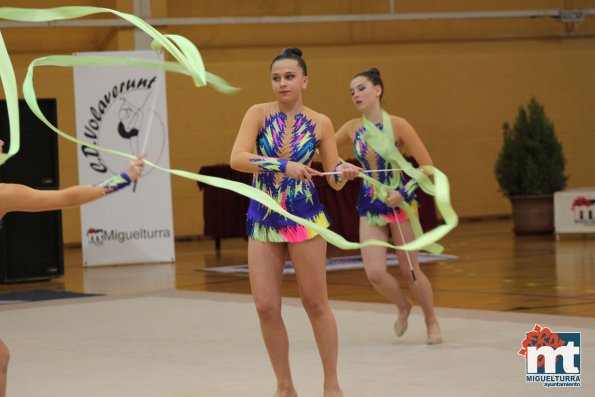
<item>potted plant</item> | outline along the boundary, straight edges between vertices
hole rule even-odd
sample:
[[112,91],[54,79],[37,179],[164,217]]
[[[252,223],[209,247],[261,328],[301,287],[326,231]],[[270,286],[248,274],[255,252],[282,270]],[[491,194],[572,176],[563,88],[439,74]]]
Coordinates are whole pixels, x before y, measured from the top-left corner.
[[537,102],[536,98],[531,98],[526,109],[520,105],[516,120],[512,128],[507,121],[503,126],[503,145],[495,165],[495,173],[502,192],[510,199],[513,213],[514,233],[519,234],[553,233],[554,229],[553,193],[564,189],[568,178],[565,174],[565,159],[561,144],[555,134],[554,126],[546,116],[543,106]]

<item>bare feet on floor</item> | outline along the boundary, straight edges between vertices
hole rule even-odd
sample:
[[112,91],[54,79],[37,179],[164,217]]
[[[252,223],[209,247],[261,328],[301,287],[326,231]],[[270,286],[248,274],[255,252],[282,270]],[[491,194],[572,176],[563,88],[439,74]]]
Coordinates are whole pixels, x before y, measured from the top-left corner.
[[341,389],[328,390],[326,389],[325,388],[323,397],[343,397],[343,393]]
[[440,328],[437,320],[438,319],[434,318],[426,322],[427,330],[427,344],[433,345],[442,343],[442,336]]
[[295,390],[292,389],[288,390],[277,389],[276,394],[275,392],[274,397],[296,397],[298,396]]
[[406,331],[408,327],[408,318],[410,313],[412,309],[412,305],[411,301],[407,300],[408,305],[407,309],[403,311],[399,310],[399,314],[397,319],[394,325],[394,330],[397,337],[401,337]]

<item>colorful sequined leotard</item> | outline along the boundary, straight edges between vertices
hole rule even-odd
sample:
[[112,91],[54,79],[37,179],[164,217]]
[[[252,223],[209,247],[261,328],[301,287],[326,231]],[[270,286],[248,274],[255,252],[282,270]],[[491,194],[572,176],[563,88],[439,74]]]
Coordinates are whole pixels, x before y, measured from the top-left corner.
[[[287,116],[281,112],[272,112],[266,116],[263,127],[257,135],[256,144],[256,154],[267,157],[263,162],[277,161],[283,159],[309,165],[319,142],[315,135],[316,124],[304,114],[297,114],[293,121],[293,129],[287,122]],[[324,227],[329,227],[330,218],[319,201],[317,191],[312,181],[304,182],[291,178],[280,172],[274,172],[269,167],[269,171],[265,171],[255,174],[253,186],[263,191],[273,198],[285,209],[290,213],[312,221]],[[246,225],[249,237],[256,240],[272,242],[300,242],[315,237],[317,233],[271,210],[267,207],[255,201],[251,200],[247,215]],[[256,159],[254,163],[259,164],[262,160]]]
[[[379,226],[383,226],[389,223],[402,222],[407,219],[407,215],[399,208],[391,208],[384,202],[378,198],[374,198],[374,186],[362,179],[361,187],[357,203],[358,214],[362,217],[367,217],[369,224]],[[398,168],[397,164],[392,164],[384,159],[365,142],[362,137],[366,130],[363,125],[355,131],[354,144],[354,151],[363,168],[367,170],[376,169],[387,169]],[[400,172],[396,171],[390,171],[386,172],[376,172],[367,174],[383,184],[394,189],[401,187],[405,182]],[[410,204],[416,209],[417,203],[414,199]],[[382,129],[382,124],[375,124],[381,131]]]

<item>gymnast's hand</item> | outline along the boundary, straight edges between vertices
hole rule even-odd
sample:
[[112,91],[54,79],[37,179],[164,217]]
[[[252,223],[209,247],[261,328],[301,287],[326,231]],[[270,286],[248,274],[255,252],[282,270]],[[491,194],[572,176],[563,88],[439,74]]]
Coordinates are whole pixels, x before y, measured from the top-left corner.
[[353,164],[344,162],[339,165],[335,168],[335,171],[340,172],[340,177],[345,180],[352,180],[356,178],[361,171],[362,173],[362,168],[354,165]]
[[132,181],[134,181],[139,177],[141,176],[144,170],[144,157],[146,157],[146,154],[142,154],[144,155],[141,155],[137,158],[129,162],[126,168],[126,172]]
[[291,178],[299,180],[303,182],[310,181],[313,175],[322,176],[322,173],[301,163],[290,161],[288,161],[285,170],[285,174]]
[[387,205],[393,208],[398,207],[404,200],[404,198],[399,191],[391,189],[387,189],[388,193],[386,200]]

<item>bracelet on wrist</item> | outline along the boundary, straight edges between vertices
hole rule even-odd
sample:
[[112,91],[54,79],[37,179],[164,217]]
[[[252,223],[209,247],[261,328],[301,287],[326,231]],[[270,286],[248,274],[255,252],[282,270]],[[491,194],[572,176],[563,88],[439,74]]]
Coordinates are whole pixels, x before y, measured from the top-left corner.
[[98,187],[105,189],[103,194],[109,194],[117,191],[130,185],[132,181],[126,172],[123,172],[118,175],[114,175],[103,182],[96,185]]
[[343,181],[343,179],[341,175],[337,170],[337,169],[341,164],[342,163],[338,163],[334,168],[333,171],[336,173],[334,174],[333,174],[335,182],[338,183],[344,182]]

